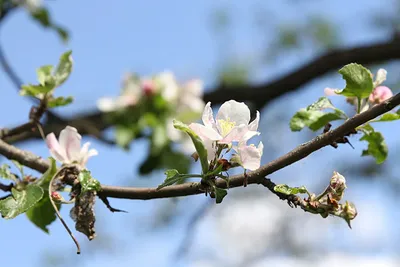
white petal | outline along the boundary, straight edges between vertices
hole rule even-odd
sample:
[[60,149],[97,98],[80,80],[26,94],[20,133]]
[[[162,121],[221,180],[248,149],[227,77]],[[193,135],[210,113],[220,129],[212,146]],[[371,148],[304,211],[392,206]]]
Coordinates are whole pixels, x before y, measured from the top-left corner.
[[340,89],[330,88],[329,89],[328,87],[324,89],[324,94],[327,96],[333,96],[337,95],[336,92],[336,91],[340,91]]
[[204,108],[203,114],[202,115],[202,119],[203,123],[206,127],[213,128],[215,127],[215,121],[212,108],[211,107],[211,102],[208,102]]
[[53,158],[54,158],[58,161],[64,163],[69,163],[67,161],[66,155],[64,150],[60,145],[54,134],[55,133],[51,133],[46,136],[46,143]]
[[171,141],[177,142],[181,140],[182,138],[182,136],[181,131],[180,131],[173,127],[172,119],[169,119],[166,128],[167,135]]
[[172,72],[166,71],[158,75],[156,79],[157,79],[160,85],[162,93],[163,98],[170,102],[176,101],[179,96],[179,88],[174,76]]
[[248,125],[250,120],[250,111],[246,104],[242,102],[238,102],[234,100],[230,100],[221,105],[216,117],[217,123],[217,125],[219,120],[235,122],[236,126],[243,124]]
[[63,130],[61,131],[59,139],[60,145],[66,152],[66,156],[69,161],[78,161],[80,160],[81,140],[81,136],[78,132],[76,128],[69,126],[68,126]]
[[233,142],[237,142],[241,141],[248,131],[248,126],[243,124],[234,127],[223,139],[218,142],[228,144]]
[[246,142],[247,141],[253,137],[256,136],[260,135],[260,132],[254,131],[249,131],[243,136],[242,140]]
[[260,118],[260,114],[258,110],[256,113],[256,118],[250,123],[248,128],[250,132],[251,131],[257,131],[259,123]]
[[115,99],[107,97],[104,97],[97,100],[97,106],[100,111],[105,112],[109,112],[114,111],[118,109],[117,101]]
[[188,95],[185,96],[179,100],[179,105],[178,109],[187,110],[197,113],[201,114],[203,111],[205,106],[204,101],[200,98],[196,96]]
[[208,140],[216,141],[222,139],[222,137],[218,132],[213,129],[197,123],[191,123],[189,126],[194,132],[201,137],[203,141]]
[[184,85],[185,93],[190,94],[194,96],[201,97],[203,94],[203,88],[204,86],[202,80],[198,79],[194,79],[188,82]]
[[244,146],[239,147],[239,153],[241,161],[243,168],[251,170],[255,170],[259,168],[261,159],[263,146],[261,142],[260,142],[259,146],[255,147],[254,145]]
[[381,68],[381,69],[378,70],[376,76],[374,84],[374,87],[376,87],[383,83],[386,80],[387,72],[386,70]]
[[214,144],[215,142],[211,140],[204,140],[203,142],[205,147],[207,151],[207,157],[208,161],[210,161],[214,159],[216,154],[217,149],[215,145]]

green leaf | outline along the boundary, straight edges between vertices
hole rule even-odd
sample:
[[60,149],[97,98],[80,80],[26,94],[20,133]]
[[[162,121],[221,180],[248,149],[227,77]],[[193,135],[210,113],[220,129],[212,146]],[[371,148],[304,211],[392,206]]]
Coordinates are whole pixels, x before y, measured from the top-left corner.
[[25,96],[25,95],[29,96],[33,96],[35,97],[41,95],[39,94],[44,94],[50,92],[53,88],[54,90],[54,86],[48,85],[45,86],[41,85],[35,85],[30,84],[26,85],[23,85],[21,86],[20,95]]
[[228,194],[226,189],[218,188],[219,187],[214,187],[215,196],[216,198],[216,202],[217,204],[222,203],[223,200],[226,195]]
[[151,153],[154,154],[159,154],[168,143],[169,141],[166,129],[163,125],[157,124],[153,129],[153,131],[151,139]]
[[[44,231],[44,232],[49,233],[49,231],[48,227],[52,222],[56,220],[56,214],[48,196],[49,195],[45,195],[38,203],[28,210],[27,209],[26,215],[31,222]],[[58,209],[59,211],[61,207],[61,205],[60,204],[56,204]]]
[[284,184],[279,184],[281,185],[277,185],[274,187],[274,191],[277,192],[288,195],[297,194],[303,194],[308,193],[307,189],[303,186],[299,187],[289,187],[288,185]]
[[182,131],[187,133],[190,137],[191,138],[197,152],[199,156],[202,168],[202,171],[204,174],[208,172],[209,167],[207,157],[207,151],[200,137],[194,132],[189,128],[189,126],[179,121],[175,120],[173,120],[173,124],[175,128]]
[[22,179],[25,175],[24,174],[23,165],[18,162],[19,161],[12,160],[11,161],[20,172]]
[[187,174],[181,174],[175,169],[169,169],[171,170],[166,170],[164,173],[167,177],[162,184],[161,184],[157,187],[157,191],[158,190],[164,187],[172,185],[178,183],[180,183],[186,179],[192,177],[201,177],[201,175]]
[[40,84],[40,85],[44,86],[49,85],[53,85],[54,87],[54,79],[52,75],[53,66],[51,65],[46,65],[37,69],[37,77]]
[[63,106],[65,106],[73,102],[73,97],[71,96],[67,97],[60,97],[54,98],[48,101],[47,105],[49,108],[53,108]]
[[386,113],[379,118],[379,119],[373,120],[370,122],[381,122],[392,121],[400,119],[400,113],[400,109],[395,113]]
[[64,42],[68,40],[68,33],[66,30],[59,26],[53,23],[53,22],[47,9],[45,8],[40,8],[31,13],[32,18],[42,25],[42,26],[46,28],[50,28],[54,30],[58,33],[59,36]]
[[360,99],[369,97],[373,89],[373,82],[371,72],[360,64],[352,63],[343,67],[339,72],[346,81],[346,86],[343,90],[337,93],[348,97],[356,97]]
[[120,146],[125,149],[128,149],[128,147],[131,142],[135,137],[135,133],[134,132],[131,128],[124,126],[118,126],[117,124],[115,131],[115,135],[116,143]]
[[13,182],[17,182],[19,181],[17,177],[10,171],[10,166],[6,164],[2,164],[0,167],[0,178],[11,180],[15,181]]
[[388,153],[388,148],[385,142],[383,135],[379,132],[374,131],[374,129],[368,124],[362,127],[358,128],[364,133],[364,136],[360,138],[360,141],[367,141],[368,143],[368,148],[362,152],[362,156],[367,156],[369,155],[375,158],[377,164],[381,164],[382,163],[386,160]]
[[43,174],[41,178],[37,180],[36,184],[42,188],[46,191],[48,191],[49,185],[50,182],[54,175],[56,174],[57,170],[56,160],[54,158],[50,157],[48,159],[50,162],[50,166],[48,170]]
[[10,219],[14,218],[20,214],[25,212],[35,205],[43,196],[44,192],[42,188],[38,186],[33,184],[28,184],[24,190],[19,191],[12,187],[12,196],[7,197],[6,199],[0,200],[0,212],[3,218]]
[[89,191],[99,191],[101,190],[101,186],[100,182],[92,177],[90,171],[86,170],[84,170],[80,172],[78,176],[78,180],[80,181],[81,187],[81,193],[83,193]]
[[71,57],[72,52],[71,50],[62,54],[59,61],[58,65],[56,68],[54,75],[57,87],[58,86],[59,86],[65,82],[71,74],[73,65],[73,61],[72,56]]
[[[316,131],[325,126],[329,122],[337,120],[346,119],[347,117],[345,113],[342,110],[335,108],[329,99],[325,97],[320,97],[317,101],[310,105],[306,108],[301,109],[291,118],[290,123],[290,127],[292,131],[300,131],[305,127],[309,127],[312,131]],[[333,109],[333,112],[323,112],[324,109]]]

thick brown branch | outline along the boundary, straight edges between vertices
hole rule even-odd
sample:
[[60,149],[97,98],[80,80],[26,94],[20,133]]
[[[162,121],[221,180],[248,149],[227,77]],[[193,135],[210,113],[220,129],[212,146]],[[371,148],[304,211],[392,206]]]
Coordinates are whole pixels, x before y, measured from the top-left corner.
[[[310,141],[299,146],[290,152],[252,172],[247,173],[248,184],[262,184],[271,190],[272,183],[265,178],[268,175],[306,157],[310,154],[326,146],[330,145],[333,141],[349,132],[355,128],[391,110],[400,104],[400,93],[380,104],[375,106],[369,110],[355,116],[347,121],[337,128],[320,135]],[[159,198],[178,197],[205,193],[200,183],[192,182],[194,183],[187,183],[165,187],[160,190],[153,188],[146,188],[124,187],[102,185],[103,190],[98,194],[103,197],[110,197],[128,199],[140,199],[145,200]],[[0,153],[9,159],[16,160],[22,164],[43,173],[48,169],[49,165],[48,161],[36,156],[30,152],[21,150],[0,140]],[[230,188],[243,186],[244,179],[244,175],[237,175],[230,177]],[[226,182],[223,180],[216,180],[217,187],[226,188]]]
[[[331,71],[339,68],[348,63],[355,62],[362,64],[370,64],[388,60],[400,58],[400,43],[396,41],[387,42],[347,49],[340,49],[334,50],[313,60],[276,80],[271,82],[257,85],[233,86],[219,86],[216,88],[210,88],[209,93],[205,94],[204,99],[206,102],[210,101],[215,104],[223,102],[232,99],[239,101],[250,101],[256,104],[256,108],[259,109],[270,101],[285,94],[296,90],[306,83]],[[94,111],[90,113],[78,115],[66,121],[61,121],[50,117],[44,125],[44,131],[46,134],[52,132],[59,133],[67,124],[77,128],[82,135],[88,135],[101,136],[100,132],[110,126],[104,119],[103,113]],[[40,138],[39,133],[24,133],[24,134],[7,139],[8,144],[34,138]],[[90,123],[90,127],[86,126]]]

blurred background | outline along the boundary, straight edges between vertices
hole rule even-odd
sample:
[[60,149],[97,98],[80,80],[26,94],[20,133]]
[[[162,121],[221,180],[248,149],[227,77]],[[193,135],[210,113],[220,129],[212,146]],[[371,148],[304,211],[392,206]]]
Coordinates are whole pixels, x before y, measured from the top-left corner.
[[[1,21],[0,43],[2,54],[24,83],[36,81],[35,69],[41,65],[55,64],[63,51],[72,48],[75,65],[72,75],[60,91],[75,97],[74,104],[55,111],[67,117],[96,110],[96,100],[105,95],[118,95],[123,72],[132,71],[144,75],[170,70],[182,81],[192,78],[201,78],[205,83],[207,92],[220,85],[266,84],[287,74],[330,51],[395,42],[400,30],[400,2],[396,0],[369,1],[285,0],[276,1],[236,0],[166,1],[42,0],[51,17],[51,27],[44,28],[23,8],[15,9]],[[350,229],[342,219],[334,217],[323,218],[290,207],[262,186],[232,189],[220,206],[202,195],[181,198],[144,201],[110,199],[112,205],[129,213],[112,213],[99,201],[96,206],[98,237],[89,243],[83,234],[77,233],[83,255],[77,256],[73,245],[59,220],[50,225],[50,235],[45,234],[22,215],[12,220],[0,220],[1,264],[19,266],[187,266],[202,267],[225,266],[233,267],[286,266],[400,266],[399,249],[400,230],[397,223],[400,217],[396,203],[400,186],[400,171],[399,122],[377,125],[376,129],[382,132],[389,147],[388,161],[378,166],[372,158],[360,157],[362,149],[367,145],[356,136],[350,139],[355,149],[343,144],[337,149],[326,147],[299,162],[271,175],[273,181],[297,186],[305,185],[312,191],[322,191],[335,169],[346,177],[348,188],[344,197],[357,205],[358,215]],[[306,129],[297,134],[289,130],[289,120],[297,110],[310,104],[322,96],[324,87],[342,88],[344,83],[337,71],[339,67],[328,74],[320,76],[288,93],[271,100],[261,108],[260,139],[265,144],[263,163],[267,163],[317,135]],[[146,157],[147,140],[133,141],[129,151],[107,144],[89,136],[84,136],[100,154],[89,161],[88,168],[103,184],[134,186],[157,186],[164,178],[162,169],[156,169],[145,176],[139,173],[139,166]],[[0,73],[0,128],[26,122],[32,102],[19,96],[17,89],[3,69]],[[363,64],[375,73],[379,67],[388,70],[387,85],[398,93],[400,64],[395,60],[385,60],[376,65]],[[49,156],[45,143],[37,138],[15,143],[20,148],[32,151],[43,157]],[[332,98],[333,103],[343,109],[351,110],[342,98]],[[58,26],[68,31],[69,41],[65,44],[60,37],[64,33]],[[68,209],[63,209],[64,217],[68,217]]]

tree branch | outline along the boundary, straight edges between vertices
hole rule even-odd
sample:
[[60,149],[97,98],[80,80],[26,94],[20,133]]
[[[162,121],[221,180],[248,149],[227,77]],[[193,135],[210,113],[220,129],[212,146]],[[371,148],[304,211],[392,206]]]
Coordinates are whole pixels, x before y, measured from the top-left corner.
[[[400,42],[396,41],[388,41],[390,42],[378,43],[354,48],[333,50],[315,59],[274,81],[267,83],[257,85],[227,86],[220,85],[215,88],[210,88],[209,92],[204,95],[205,102],[211,101],[213,104],[221,103],[230,99],[234,99],[238,101],[252,101],[258,110],[270,101],[279,97],[287,93],[295,91],[305,84],[316,78],[341,67],[351,62],[356,62],[362,64],[370,64],[388,60],[400,58]],[[101,131],[111,126],[110,124],[106,122],[102,113],[97,111],[78,115],[68,120],[62,121],[56,118],[50,116],[44,124],[43,129],[46,134],[52,132],[58,134],[67,124],[77,128],[82,135],[92,135],[96,137],[101,135]],[[34,138],[40,138],[39,133],[26,133],[6,139],[9,144]],[[87,127],[89,122],[92,127]]]
[[[310,141],[302,144],[286,154],[275,160],[274,160],[254,171],[247,173],[247,184],[261,184],[273,190],[273,185],[269,179],[265,178],[268,175],[273,173],[306,157],[310,154],[322,148],[331,144],[336,140],[357,127],[391,110],[400,104],[400,93],[384,102],[373,107],[369,110],[355,116],[351,118],[335,129],[329,131],[316,137]],[[165,187],[159,190],[155,188],[147,188],[125,187],[102,185],[102,191],[99,192],[99,196],[126,199],[140,199],[145,200],[159,198],[179,197],[204,193],[203,185],[197,181],[191,183],[187,183]],[[15,160],[26,166],[43,173],[50,167],[49,162],[39,157],[28,151],[21,150],[0,140],[0,153],[11,160]],[[245,179],[245,175],[236,175],[230,177],[230,188],[241,187]],[[221,188],[226,188],[226,183],[223,179],[218,179],[215,184]],[[277,195],[281,198],[284,196]]]

